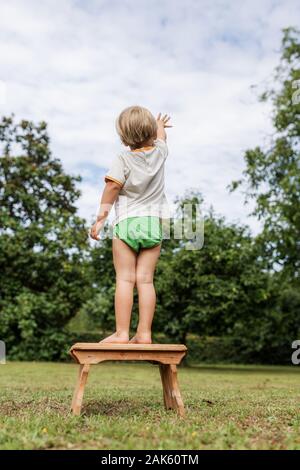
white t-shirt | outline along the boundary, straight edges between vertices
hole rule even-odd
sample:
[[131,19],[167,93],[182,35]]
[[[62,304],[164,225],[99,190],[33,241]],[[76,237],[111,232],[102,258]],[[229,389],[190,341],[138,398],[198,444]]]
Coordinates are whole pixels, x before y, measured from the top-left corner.
[[160,139],[155,139],[153,147],[145,147],[134,151],[126,150],[119,154],[114,160],[110,168],[105,177],[106,182],[110,180],[118,183],[121,187],[118,197],[115,203],[115,218],[113,221],[113,225],[128,217],[145,216],[157,216],[163,218],[169,218],[169,208],[164,189],[164,166],[168,153],[168,148],[166,142]]

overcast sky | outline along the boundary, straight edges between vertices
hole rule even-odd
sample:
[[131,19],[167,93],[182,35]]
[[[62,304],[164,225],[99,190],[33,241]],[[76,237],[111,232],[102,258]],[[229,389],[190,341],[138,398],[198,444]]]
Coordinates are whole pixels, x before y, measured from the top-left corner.
[[171,114],[174,128],[167,132],[170,154],[166,168],[166,191],[169,202],[189,188],[196,188],[202,192],[207,206],[211,205],[230,220],[248,223],[255,232],[259,229],[258,222],[246,216],[250,208],[244,207],[241,193],[229,194],[227,187],[232,180],[239,178],[244,167],[243,154],[245,149],[264,143],[272,131],[269,105],[259,103],[251,85],[263,86],[271,78],[274,67],[278,64],[282,28],[300,25],[300,2],[296,0],[246,0],[240,1],[166,0],[0,0],[0,115],[15,113],[18,118],[48,121],[53,153],[62,160],[67,171],[82,175],[82,196],[79,202],[80,214],[90,221],[96,211],[105,172],[121,146],[115,131],[115,118],[124,107],[135,104],[147,107],[156,115],[159,111]]

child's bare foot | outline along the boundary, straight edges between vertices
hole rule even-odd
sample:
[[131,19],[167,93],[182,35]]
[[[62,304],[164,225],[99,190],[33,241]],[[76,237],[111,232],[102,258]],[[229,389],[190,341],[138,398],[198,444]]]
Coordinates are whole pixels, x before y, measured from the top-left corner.
[[119,333],[115,332],[115,333],[100,341],[100,343],[107,343],[124,344],[128,343],[129,339],[129,338],[128,334],[124,333]]
[[152,342],[151,335],[149,335],[143,334],[145,335],[136,334],[129,342],[129,343],[134,344],[152,344]]

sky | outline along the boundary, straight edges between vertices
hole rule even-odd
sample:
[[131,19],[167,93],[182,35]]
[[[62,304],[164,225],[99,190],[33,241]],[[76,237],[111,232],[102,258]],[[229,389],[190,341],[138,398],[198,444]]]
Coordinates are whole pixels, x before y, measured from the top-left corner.
[[204,211],[211,206],[229,221],[249,224],[254,234],[260,230],[259,222],[249,215],[252,206],[245,206],[242,192],[229,193],[228,186],[233,180],[239,179],[245,166],[243,156],[246,149],[259,145],[266,145],[272,132],[270,104],[261,104],[257,98],[258,92],[270,83],[274,69],[279,60],[282,28],[300,25],[300,2],[296,0],[215,0],[4,0],[0,0],[0,115],[15,113],[17,119],[45,120],[48,124],[53,155],[61,159],[67,172],[82,176],[80,187],[82,194],[78,203],[80,214],[90,222],[94,218],[104,184],[103,178],[113,158],[123,149],[115,129],[115,120],[123,108],[137,104],[147,107],[156,116],[159,112],[171,114],[173,128],[168,131],[169,156],[166,165],[166,194],[170,204],[189,189],[199,190],[204,196]]

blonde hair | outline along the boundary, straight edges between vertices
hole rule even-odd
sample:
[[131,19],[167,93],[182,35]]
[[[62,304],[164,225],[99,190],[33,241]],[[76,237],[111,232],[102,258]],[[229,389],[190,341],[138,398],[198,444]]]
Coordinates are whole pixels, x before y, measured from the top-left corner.
[[132,148],[135,149],[140,147],[152,138],[155,139],[157,135],[157,124],[156,120],[149,110],[140,106],[131,106],[123,110],[116,121],[116,129],[120,137],[123,144]]

